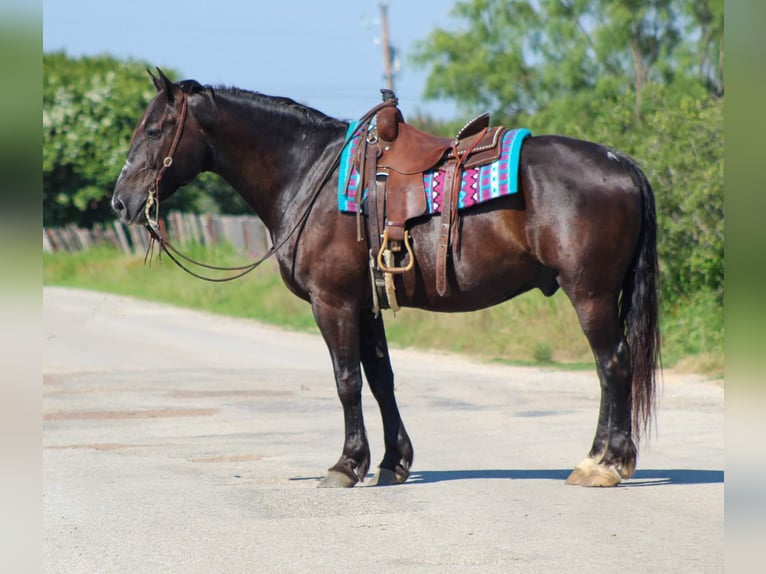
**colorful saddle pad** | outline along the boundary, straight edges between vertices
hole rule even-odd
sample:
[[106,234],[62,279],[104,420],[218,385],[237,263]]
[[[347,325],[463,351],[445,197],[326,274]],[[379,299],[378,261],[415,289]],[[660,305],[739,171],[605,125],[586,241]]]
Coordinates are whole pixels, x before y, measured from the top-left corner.
[[[518,172],[520,153],[524,139],[531,135],[530,130],[522,129],[507,130],[503,137],[501,158],[497,161],[481,166],[464,170],[462,174],[461,188],[458,200],[458,209],[464,209],[492,199],[518,193]],[[354,213],[358,211],[358,197],[361,177],[352,162],[359,139],[363,134],[359,133],[346,146],[341,156],[340,171],[338,182],[338,205],[341,212]],[[433,214],[441,212],[444,175],[445,171],[439,169],[423,173],[423,185],[427,200],[428,212]],[[351,122],[347,132],[347,137],[356,130],[357,122]]]

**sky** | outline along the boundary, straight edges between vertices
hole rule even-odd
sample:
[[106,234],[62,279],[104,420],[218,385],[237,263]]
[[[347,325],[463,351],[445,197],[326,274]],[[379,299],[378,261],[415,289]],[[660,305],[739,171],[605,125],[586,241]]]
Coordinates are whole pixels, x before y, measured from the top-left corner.
[[[356,119],[381,100],[379,89],[385,86],[379,10],[379,0],[174,0],[43,0],[43,48],[45,52],[63,50],[72,57],[107,53],[120,59],[134,58],[158,66],[177,70],[184,79],[194,79],[203,84],[233,86],[272,95],[289,97],[339,119]],[[409,59],[416,42],[421,41],[436,27],[448,28],[455,23],[447,14],[456,0],[387,0],[390,43],[398,51],[401,68],[395,77],[395,90],[405,117],[422,113],[441,119],[461,119],[453,102],[423,100],[423,94],[428,70],[416,68]]]

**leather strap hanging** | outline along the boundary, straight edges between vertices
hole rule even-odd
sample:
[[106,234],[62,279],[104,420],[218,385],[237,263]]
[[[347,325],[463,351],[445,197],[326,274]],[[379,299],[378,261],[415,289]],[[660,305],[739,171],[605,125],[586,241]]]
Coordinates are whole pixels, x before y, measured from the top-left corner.
[[457,152],[457,139],[451,147],[455,159],[446,163],[440,221],[439,236],[437,248],[436,273],[436,285],[437,293],[441,296],[445,296],[447,292],[447,261],[450,251],[450,244],[457,244],[459,236],[459,217],[458,210],[459,196],[462,180],[462,167],[464,162],[471,154],[474,148],[486,132],[488,128],[484,127],[472,145],[462,155]]

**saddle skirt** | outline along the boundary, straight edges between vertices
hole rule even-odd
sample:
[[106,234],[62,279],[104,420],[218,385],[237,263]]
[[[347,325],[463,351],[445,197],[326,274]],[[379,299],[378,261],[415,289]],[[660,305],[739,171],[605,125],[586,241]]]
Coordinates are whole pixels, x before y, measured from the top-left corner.
[[[458,210],[469,208],[492,199],[514,194],[518,192],[518,171],[521,148],[524,140],[532,134],[528,129],[505,130],[502,136],[501,151],[499,159],[490,163],[463,169],[461,176],[461,184],[457,204]],[[358,212],[360,203],[366,198],[361,183],[361,177],[353,161],[361,137],[367,136],[360,132],[346,145],[341,157],[338,185],[338,207],[341,212],[350,213]],[[422,173],[423,189],[428,214],[439,214],[443,203],[445,170],[437,168]],[[349,125],[347,136],[354,132],[358,126],[358,122],[353,122]]]

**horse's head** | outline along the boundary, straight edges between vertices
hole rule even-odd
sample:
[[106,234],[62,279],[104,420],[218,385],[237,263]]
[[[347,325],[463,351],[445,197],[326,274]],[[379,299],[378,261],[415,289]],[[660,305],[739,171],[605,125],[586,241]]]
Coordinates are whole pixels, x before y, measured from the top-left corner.
[[180,187],[190,181],[199,173],[204,170],[207,150],[204,133],[193,111],[195,96],[202,88],[197,82],[187,81],[177,84],[172,82],[157,68],[159,78],[149,72],[158,93],[148,106],[133,133],[127,158],[116,183],[111,203],[114,211],[125,224],[147,224],[147,202],[169,197]]

